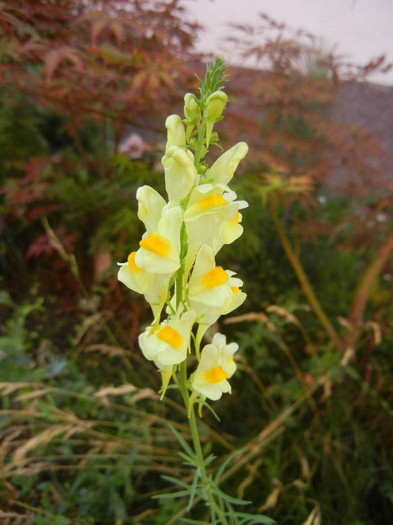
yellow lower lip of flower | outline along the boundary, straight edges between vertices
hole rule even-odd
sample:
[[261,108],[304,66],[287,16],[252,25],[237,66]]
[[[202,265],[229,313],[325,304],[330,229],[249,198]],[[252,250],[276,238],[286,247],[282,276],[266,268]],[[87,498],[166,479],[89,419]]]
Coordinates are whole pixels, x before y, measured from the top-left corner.
[[221,366],[220,366],[213,368],[204,372],[204,376],[207,383],[210,384],[215,384],[227,378],[229,376],[228,375]]
[[176,349],[179,348],[182,342],[182,338],[181,336],[176,330],[169,326],[165,326],[156,333],[156,337],[160,340],[167,343],[172,347]]
[[239,291],[239,287],[231,287],[232,292],[234,295],[235,297]]
[[219,194],[215,194],[210,196],[209,196],[202,199],[196,204],[196,208],[200,211],[204,211],[214,207],[221,206],[223,206],[227,204],[223,197]]
[[210,289],[225,284],[228,280],[228,274],[224,271],[222,267],[215,267],[209,272],[204,275],[202,279],[202,283],[206,289]]
[[137,266],[135,262],[135,256],[136,252],[133,252],[129,254],[127,262],[128,262],[128,267],[131,273],[143,272],[143,269]]
[[162,237],[158,235],[153,233],[149,233],[146,238],[142,239],[139,244],[143,248],[160,256],[165,258],[169,254],[170,250],[170,244],[167,240]]

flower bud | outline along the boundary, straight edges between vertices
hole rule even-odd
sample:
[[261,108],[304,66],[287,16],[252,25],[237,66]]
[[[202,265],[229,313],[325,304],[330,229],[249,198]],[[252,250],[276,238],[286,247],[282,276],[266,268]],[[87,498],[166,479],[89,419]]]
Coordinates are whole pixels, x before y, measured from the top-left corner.
[[201,117],[201,110],[196,98],[192,93],[187,93],[184,98],[184,114],[186,119],[186,123],[196,125],[199,121]]
[[184,108],[185,122],[187,126],[186,131],[186,140],[189,141],[193,130],[196,125],[200,122],[201,116],[201,110],[196,98],[192,93],[187,93],[184,98]]
[[228,99],[227,95],[222,91],[216,91],[209,96],[207,100],[206,105],[205,116],[207,121],[206,136],[206,145],[208,146],[210,141],[211,133],[215,122],[217,122],[221,117],[226,104]]

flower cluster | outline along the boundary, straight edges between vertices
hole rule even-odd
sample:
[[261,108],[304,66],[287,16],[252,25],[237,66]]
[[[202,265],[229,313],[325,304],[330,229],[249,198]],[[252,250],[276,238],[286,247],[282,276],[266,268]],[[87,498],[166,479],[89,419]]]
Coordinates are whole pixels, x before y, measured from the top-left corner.
[[243,283],[233,272],[216,265],[216,255],[223,245],[233,243],[243,232],[241,210],[247,206],[228,186],[240,161],[244,158],[248,150],[247,144],[240,142],[225,152],[209,167],[200,161],[217,138],[213,130],[214,123],[220,119],[227,100],[225,93],[219,89],[212,93],[203,102],[190,93],[185,96],[184,121],[177,115],[171,115],[166,119],[167,139],[165,154],[162,159],[165,176],[166,200],[151,186],[142,186],[137,190],[138,214],[146,229],[137,249],[129,254],[127,262],[120,264],[118,279],[129,288],[144,295],[152,309],[154,320],[139,337],[140,348],[147,359],[153,361],[162,374],[163,393],[180,365],[186,361],[189,354],[195,354],[197,365],[187,383],[194,399],[199,397],[217,400],[223,393],[232,391],[228,381],[236,369],[233,356],[238,347],[236,343],[227,344],[225,336],[217,333],[210,344],[206,344],[200,352],[201,342],[206,331],[222,315],[232,311],[244,302],[246,295],[241,289]]

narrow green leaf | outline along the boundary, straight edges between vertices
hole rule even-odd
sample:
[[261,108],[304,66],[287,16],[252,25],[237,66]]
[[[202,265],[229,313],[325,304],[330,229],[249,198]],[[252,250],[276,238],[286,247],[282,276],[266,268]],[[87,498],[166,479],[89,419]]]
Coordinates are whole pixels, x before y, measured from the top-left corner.
[[228,465],[232,460],[235,457],[243,451],[243,449],[238,449],[240,450],[236,450],[228,456],[224,462],[222,463],[217,472],[214,478],[215,483],[218,483],[220,478]]
[[196,471],[194,477],[190,491],[190,496],[188,504],[187,510],[188,512],[191,508],[196,494],[199,476],[199,471]]
[[188,496],[190,492],[190,490],[181,490],[183,491],[178,491],[170,493],[165,493],[158,495],[153,496],[154,499],[174,499],[182,497]]
[[180,444],[189,456],[192,457],[195,455],[194,452],[184,439],[171,424],[169,427],[172,432],[179,442]]
[[[206,525],[206,521],[194,520],[190,518],[181,518],[181,522],[187,524],[202,525]],[[215,520],[210,522],[211,525],[219,525]]]
[[247,501],[232,497],[226,494],[222,491],[216,486],[214,486],[213,489],[217,496],[218,496],[222,499],[230,503],[237,505],[246,505],[252,503],[249,501]]
[[247,513],[237,512],[235,513],[237,518],[243,519],[243,521],[238,525],[272,525],[276,523],[273,519],[263,515],[254,515]]
[[163,479],[181,487],[188,489],[190,488],[190,485],[183,481],[171,476],[164,475],[160,477]]
[[207,407],[207,408],[213,415],[218,422],[220,422],[221,421],[218,415],[212,407],[205,401],[202,404],[202,405]]
[[198,467],[198,460],[196,456],[192,457],[189,456],[189,455],[182,452],[178,452],[178,455],[183,459],[186,464],[192,466],[196,468]]
[[216,459],[216,456],[213,454],[211,454],[205,458],[203,462],[203,464],[205,467],[211,463],[212,461]]

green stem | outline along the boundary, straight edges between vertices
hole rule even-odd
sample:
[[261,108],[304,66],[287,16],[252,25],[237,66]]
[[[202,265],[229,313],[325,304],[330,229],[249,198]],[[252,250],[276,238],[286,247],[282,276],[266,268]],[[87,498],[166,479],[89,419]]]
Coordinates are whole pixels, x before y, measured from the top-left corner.
[[200,164],[203,148],[204,139],[206,130],[206,120],[204,115],[203,114],[200,127],[198,131],[198,139],[195,151],[194,165],[199,173]]
[[200,440],[198,428],[194,409],[194,405],[189,409],[190,398],[187,386],[187,367],[186,360],[180,364],[180,388],[184,403],[189,416],[188,420],[194,449],[198,460],[198,467],[200,474],[203,487],[205,491],[207,501],[211,509],[213,509],[219,517],[221,525],[229,525],[224,512],[220,505],[217,504],[213,496],[211,489],[211,482],[205,468],[204,461],[204,457]]
[[[178,386],[181,392],[187,413],[194,451],[197,458],[197,466],[201,479],[201,483],[205,493],[205,498],[210,507],[210,515],[215,512],[219,519],[221,525],[229,525],[225,515],[225,511],[221,499],[217,503],[212,492],[212,481],[206,471],[205,465],[205,461],[201,444],[194,407],[193,400],[190,396],[187,383],[188,382],[187,367],[187,359],[180,364],[180,382]],[[198,138],[195,150],[194,164],[198,172],[200,172],[200,162],[204,155],[204,144],[206,129],[206,119],[203,113],[198,132]],[[176,277],[176,312],[183,299],[183,293],[189,268],[185,269],[185,265],[186,251],[183,257],[181,266]]]

